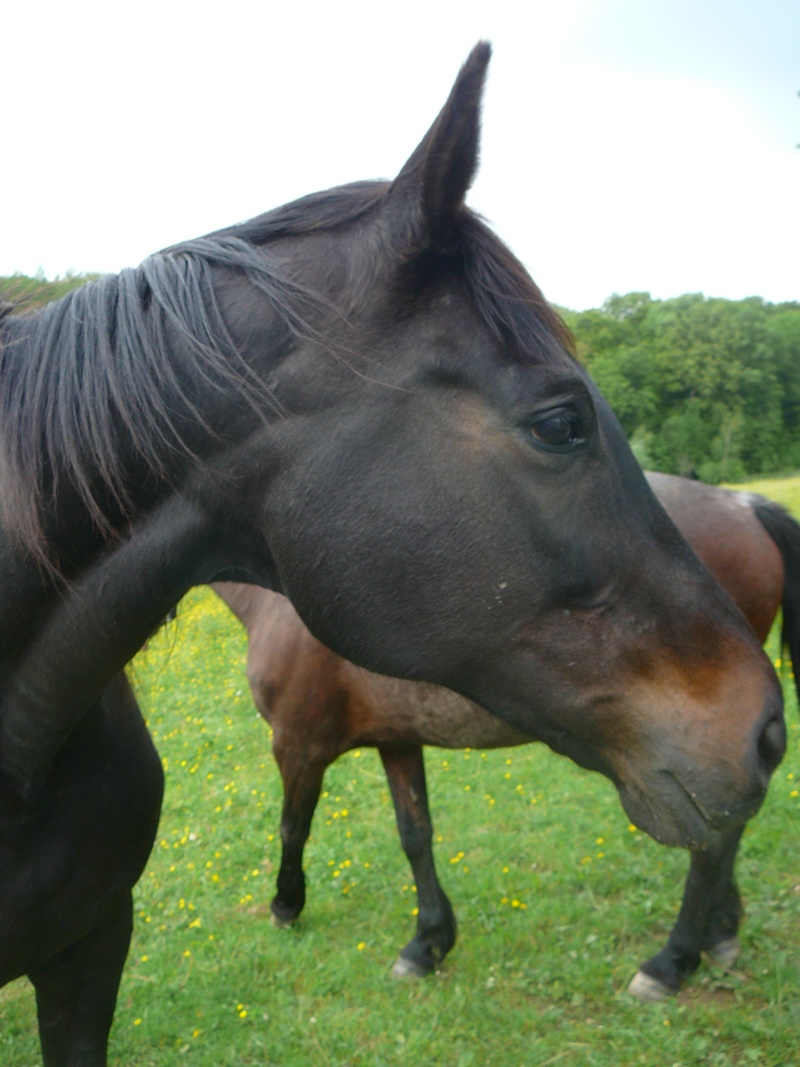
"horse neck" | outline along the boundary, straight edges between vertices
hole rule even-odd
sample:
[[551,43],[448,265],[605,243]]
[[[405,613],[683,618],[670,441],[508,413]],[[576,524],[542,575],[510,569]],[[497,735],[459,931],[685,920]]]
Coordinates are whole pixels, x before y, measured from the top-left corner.
[[247,561],[247,547],[233,542],[233,534],[200,508],[176,495],[154,510],[121,545],[106,552],[46,606],[44,622],[19,655],[0,695],[0,768],[25,796],[34,796],[45,780],[58,750],[86,711],[163,620],[171,608],[192,585],[208,580],[230,563],[231,558]]

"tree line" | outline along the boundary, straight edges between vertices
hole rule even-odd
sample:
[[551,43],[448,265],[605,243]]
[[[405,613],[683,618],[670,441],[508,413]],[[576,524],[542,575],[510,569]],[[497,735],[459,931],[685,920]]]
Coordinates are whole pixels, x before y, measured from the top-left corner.
[[[772,304],[756,297],[736,301],[690,294],[667,300],[653,300],[648,292],[611,296],[601,308],[578,312],[559,308],[574,337],[578,358],[586,366],[618,416],[640,462],[646,468],[693,477],[713,483],[800,469],[800,302]],[[0,279],[0,295],[33,306],[62,295],[95,275],[70,275],[53,281],[17,275]]]
[[28,276],[21,274],[15,274],[11,276],[0,276],[0,303],[8,302],[18,306],[21,310],[38,306],[61,297],[73,289],[100,276],[95,274],[68,272],[65,276],[48,281],[43,275]]
[[757,297],[735,301],[690,294],[667,300],[653,300],[647,292],[610,297],[600,309],[562,313],[575,338],[578,355],[617,414],[640,462],[647,468],[698,478],[712,483],[792,470],[800,466],[800,302],[771,304]]

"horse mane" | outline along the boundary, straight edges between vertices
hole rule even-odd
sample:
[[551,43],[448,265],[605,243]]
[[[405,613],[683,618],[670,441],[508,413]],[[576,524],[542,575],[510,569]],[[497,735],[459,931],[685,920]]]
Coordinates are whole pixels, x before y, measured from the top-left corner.
[[[52,566],[43,517],[54,509],[59,489],[72,485],[96,529],[108,540],[116,536],[109,510],[125,521],[133,514],[136,485],[131,485],[131,457],[154,481],[168,483],[177,455],[191,462],[199,459],[192,443],[198,433],[217,435],[207,415],[209,397],[220,394],[241,399],[262,419],[281,414],[280,404],[239,353],[227,329],[216,298],[211,270],[221,267],[243,272],[251,284],[267,297],[290,336],[313,336],[309,313],[325,301],[288,278],[267,246],[278,239],[331,230],[367,215],[384,197],[386,182],[360,182],[302,198],[249,221],[167,249],[146,259],[140,266],[94,280],[41,309],[21,314],[0,299],[0,470],[3,523],[20,545],[49,570]],[[455,239],[464,283],[488,328],[517,351],[516,358],[533,358],[554,337],[571,349],[567,328],[513,255],[475,214],[464,208]],[[179,347],[169,342],[176,333],[182,339]]]
[[[33,312],[14,315],[6,304],[0,314],[0,471],[4,525],[41,563],[48,563],[42,516],[54,506],[57,493],[67,483],[74,487],[95,526],[107,538],[115,536],[108,505],[123,517],[130,517],[135,486],[129,485],[131,456],[157,479],[167,480],[176,455],[197,459],[190,441],[200,431],[215,437],[216,432],[207,415],[209,396],[238,396],[262,418],[280,412],[280,404],[237,351],[226,327],[214,291],[212,268],[220,266],[242,271],[269,300],[291,333],[303,332],[314,297],[289,280],[274,261],[239,237],[204,238],[147,259],[138,267],[102,277]],[[170,343],[177,333],[182,344]]]

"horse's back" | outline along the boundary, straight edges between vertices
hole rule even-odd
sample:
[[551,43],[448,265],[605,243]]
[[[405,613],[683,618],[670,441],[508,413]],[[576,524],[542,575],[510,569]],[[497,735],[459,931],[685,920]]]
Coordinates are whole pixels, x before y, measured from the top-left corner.
[[726,489],[666,474],[647,472],[647,478],[651,487],[674,523],[698,556],[746,617],[762,643],[766,638],[781,602],[784,582],[784,564],[780,551],[759,520],[753,508],[753,501],[762,499],[750,493]]

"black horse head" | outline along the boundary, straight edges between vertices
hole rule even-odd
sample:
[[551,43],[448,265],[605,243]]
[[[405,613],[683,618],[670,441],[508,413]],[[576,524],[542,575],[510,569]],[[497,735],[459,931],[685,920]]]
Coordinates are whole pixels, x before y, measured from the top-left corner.
[[[38,315],[6,320],[1,411],[7,540],[0,579],[8,593],[7,644],[13,655],[2,705],[1,766],[17,782],[41,784],[55,754],[86,708],[188,585],[242,575],[287,593],[317,637],[343,655],[382,673],[435,681],[464,693],[524,731],[615,780],[631,815],[659,838],[676,842],[703,841],[711,827],[752,814],[782,751],[779,693],[771,668],[749,630],[686,547],[648,488],[617,422],[570,351],[567,332],[521,265],[463,201],[477,164],[480,99],[490,48],[479,44],[463,67],[444,109],[394,182],[359,184],[312,196],[247,223],[160,253],[137,270],[99,281]],[[35,554],[58,561],[71,583],[56,597],[52,578],[34,568]]]

